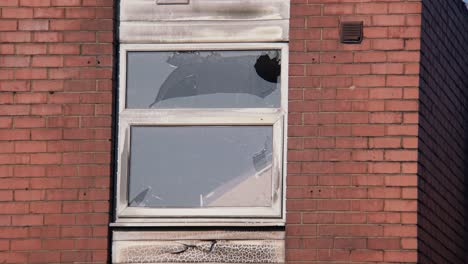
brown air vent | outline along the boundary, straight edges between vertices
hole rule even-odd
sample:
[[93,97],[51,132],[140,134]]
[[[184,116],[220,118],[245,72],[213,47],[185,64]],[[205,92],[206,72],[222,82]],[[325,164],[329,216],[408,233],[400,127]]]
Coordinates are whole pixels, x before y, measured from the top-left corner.
[[341,43],[350,44],[358,44],[362,42],[363,36],[363,23],[364,22],[361,21],[357,22],[342,22],[341,25]]

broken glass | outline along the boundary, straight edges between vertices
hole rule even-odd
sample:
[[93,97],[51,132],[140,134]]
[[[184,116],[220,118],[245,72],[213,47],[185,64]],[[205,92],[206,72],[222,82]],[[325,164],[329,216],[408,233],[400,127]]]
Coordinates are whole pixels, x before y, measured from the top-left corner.
[[131,131],[131,141],[129,179],[129,206],[135,207],[172,208],[230,207],[270,207],[272,203],[272,135],[273,131],[271,126],[172,126],[168,127],[132,126]]
[[264,50],[262,51],[201,51],[179,52],[153,52],[133,51],[127,53],[127,72],[126,107],[131,109],[168,108],[274,108],[280,107],[280,74],[281,70],[279,50]]

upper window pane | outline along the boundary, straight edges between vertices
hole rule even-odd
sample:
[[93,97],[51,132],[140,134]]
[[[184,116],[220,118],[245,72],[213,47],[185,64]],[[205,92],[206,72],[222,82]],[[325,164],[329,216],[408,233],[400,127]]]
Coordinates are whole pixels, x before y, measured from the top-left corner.
[[154,52],[132,51],[127,53],[127,74],[126,107],[133,109],[168,108],[280,108],[280,88],[281,82],[280,71],[281,50],[260,50],[250,51],[214,51]]
[[220,207],[270,207],[272,203],[272,156],[273,150],[272,143],[273,131],[271,126],[198,126],[176,127],[155,127],[133,126],[131,130],[131,141],[129,187],[129,203],[130,207],[181,208]]

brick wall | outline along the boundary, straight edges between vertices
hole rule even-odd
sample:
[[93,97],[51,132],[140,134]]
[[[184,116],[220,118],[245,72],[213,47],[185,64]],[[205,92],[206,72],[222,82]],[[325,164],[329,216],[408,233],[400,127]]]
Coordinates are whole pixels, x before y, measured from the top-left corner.
[[[356,0],[292,0],[289,133],[287,211],[287,262],[347,263],[394,262],[416,263],[418,246],[421,261],[462,263],[462,222],[465,120],[460,115],[465,112],[466,62],[461,51],[467,34],[455,34],[468,27],[460,6],[454,2],[424,0],[424,25],[431,19],[430,27],[424,26],[421,87],[419,92],[421,4],[419,0],[377,0],[365,2]],[[0,263],[62,263],[81,262],[106,263],[108,255],[109,188],[111,171],[112,39],[113,0],[0,0],[0,203]],[[339,45],[339,22],[348,20],[364,20],[364,42],[359,45]],[[449,82],[448,90],[436,89]],[[418,130],[418,99],[421,104]],[[448,48],[461,52],[448,55]],[[420,145],[418,182],[418,144]],[[419,245],[416,238],[418,230],[420,235]],[[417,220],[417,205],[421,213]],[[417,184],[420,192],[418,206]],[[436,152],[435,147],[444,149]]]
[[[417,259],[416,248],[417,170],[418,101],[420,25],[421,2],[415,1],[292,0],[291,41],[289,139],[287,207],[287,259],[289,263],[318,261],[316,263],[383,262],[396,262],[415,263]],[[339,43],[339,22],[364,20],[364,42],[359,45],[344,45]]]
[[107,262],[107,227],[109,215],[109,200],[111,141],[111,112],[113,16],[113,0],[0,0],[0,211],[0,263],[38,263]]
[[467,229],[464,195],[467,195],[466,161],[468,138],[468,59],[467,54],[468,32],[468,11],[462,1],[447,1],[423,0],[421,47],[421,57],[419,145],[419,180],[418,184],[419,190],[418,241],[420,263],[467,263],[468,259],[464,261],[464,257],[468,243],[465,236]]

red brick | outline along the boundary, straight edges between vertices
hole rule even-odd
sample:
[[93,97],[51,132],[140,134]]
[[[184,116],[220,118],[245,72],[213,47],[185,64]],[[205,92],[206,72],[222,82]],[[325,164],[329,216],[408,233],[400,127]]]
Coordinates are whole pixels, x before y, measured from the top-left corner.
[[406,87],[411,86],[415,87],[419,85],[419,76],[388,76],[387,79],[387,86],[394,87]]
[[384,261],[395,262],[402,262],[400,261],[409,262],[416,262],[417,260],[417,256],[416,252],[392,252],[388,251],[390,252],[384,252]]
[[15,142],[15,152],[20,153],[28,153],[41,152],[45,152],[46,150],[46,143],[44,142],[40,142],[28,141],[26,142]]
[[41,80],[39,81],[32,81],[31,86],[32,90],[35,91],[59,91],[63,90],[63,81],[59,80]]
[[76,190],[75,191],[71,190],[48,190],[47,193],[47,200],[56,200],[60,201],[71,200],[71,201],[79,199],[78,198],[78,194]]
[[47,71],[44,69],[18,69],[16,70],[15,71],[15,75],[16,79],[23,79],[27,80],[40,79],[46,79],[47,77]]
[[49,103],[56,104],[65,104],[76,103],[80,103],[80,95],[75,93],[57,93],[55,94],[49,95]]
[[31,131],[31,139],[34,140],[54,140],[61,139],[62,137],[62,133],[63,133],[61,129],[45,129],[37,130],[38,129]]
[[401,170],[401,165],[397,163],[391,162],[375,162],[371,164],[369,164],[369,172],[376,173],[399,173]]
[[62,159],[62,158],[61,154],[49,153],[43,153],[39,154],[31,154],[31,164],[60,164]]
[[330,17],[309,17],[306,22],[308,28],[315,28],[313,27],[320,28],[328,28],[326,27],[332,28],[336,28],[339,24],[339,19],[336,17],[328,16]]
[[47,31],[49,28],[49,21],[47,20],[39,20],[35,19],[37,20],[20,20],[18,26],[19,30],[30,31]]
[[298,16],[303,17],[301,16],[316,15],[320,15],[321,13],[321,6],[319,5],[311,5],[305,6],[306,5],[297,6],[293,6],[295,5],[291,6],[291,12],[293,16]]
[[3,20],[5,21],[0,21],[0,31],[13,31],[17,30],[17,21],[15,20]]
[[[419,88],[421,4],[413,1],[369,1],[293,0],[291,10],[289,116],[287,215],[287,262],[415,262],[417,213],[415,207],[417,196],[418,110]],[[0,236],[12,240],[0,245],[0,250],[26,250],[25,254],[0,254],[0,258],[6,262],[31,263],[106,262],[108,257],[109,189],[112,169],[110,164],[113,85],[113,0],[5,0],[1,2],[3,20],[0,24],[0,51],[4,68],[0,70],[0,115],[4,115],[0,120],[0,161],[0,177],[5,178],[1,185],[0,201],[14,201],[0,217],[0,225],[41,225],[36,227],[0,229]],[[339,22],[364,21],[364,41],[358,45],[339,44]]]
[[76,44],[50,44],[48,47],[48,53],[51,54],[79,54],[80,50],[80,46]]
[[322,225],[318,227],[319,235],[323,235],[346,236],[369,236],[367,237],[382,236],[383,234],[384,227],[378,226],[344,225]]
[[[19,129],[15,130],[0,130],[0,140],[29,140],[30,138],[30,131],[28,130],[22,129]],[[0,114],[1,112],[1,107],[0,109]]]
[[[0,191],[0,201],[13,201],[13,193],[12,191],[4,190],[2,191]],[[0,223],[2,222],[1,220]]]
[[369,125],[365,126],[354,126],[352,129],[352,135],[355,136],[383,136],[385,131],[385,130],[383,126],[373,125]]
[[286,231],[287,235],[292,236],[298,236],[303,235],[307,236],[316,235],[316,226],[314,225],[290,225],[286,227]]
[[51,0],[51,5],[54,6],[81,6],[81,1],[79,0]]
[[335,223],[340,224],[362,224],[367,222],[366,218],[367,218],[365,213],[339,213],[335,215]]
[[[11,202],[9,203],[5,203],[2,205],[2,209],[0,212],[0,214],[8,215],[19,214],[23,214],[23,215],[28,213],[28,204],[23,202]],[[6,233],[0,236],[1,237],[6,238],[4,237],[8,237],[8,232],[4,232]],[[23,235],[16,235],[12,234],[11,237],[23,237]],[[0,230],[1,232],[1,227]]]
[[47,239],[49,240],[44,240],[42,244],[43,248],[43,249],[52,250],[69,250],[74,248],[74,240],[70,239],[58,239],[60,240],[54,239]]
[[405,16],[401,15],[377,15],[372,17],[372,25],[375,26],[401,26],[405,24]]
[[30,212],[33,213],[44,213],[48,214],[53,213],[60,213],[61,211],[61,203],[59,202],[32,202],[34,203],[30,203]]
[[417,239],[411,238],[403,238],[405,239],[401,239],[401,247],[404,249],[417,249]]
[[418,102],[416,101],[411,101],[407,100],[407,101],[394,100],[392,101],[386,101],[385,104],[385,110],[390,111],[417,111],[418,109]]
[[385,151],[385,160],[396,161],[416,161],[417,159],[417,151],[407,150],[389,150]]
[[19,0],[5,0],[0,3],[0,7],[11,7],[18,6],[19,4]]
[[59,31],[76,30],[80,30],[81,28],[81,21],[79,20],[72,20],[65,19],[61,20],[54,20],[50,22],[50,26],[51,30]]
[[385,201],[385,211],[404,211],[415,212],[417,209],[417,201],[415,200],[412,201],[402,200],[395,201],[391,200],[387,200],[389,201]]
[[416,186],[417,184],[417,177],[415,176],[389,176],[385,178],[385,184],[389,186]]
[[353,261],[366,261],[370,262],[379,261],[383,261],[383,252],[379,251],[363,250],[355,250],[351,252],[350,259]]
[[420,14],[421,12],[421,3],[420,3],[414,2],[416,3],[390,3],[389,5],[389,9],[390,13],[399,14],[397,13],[404,14],[411,14],[409,13]]
[[[0,94],[0,104],[13,104],[14,102],[14,92],[7,92],[9,93],[4,93]],[[3,121],[5,121],[1,123],[10,123],[11,125],[11,118],[6,119],[2,120]],[[6,126],[9,127],[11,126]]]
[[33,226],[42,225],[43,223],[43,216],[41,215],[14,215],[16,216],[12,216],[12,225],[17,226]]
[[77,117],[67,117],[60,116],[56,117],[48,117],[47,122],[48,127],[53,128],[66,128],[79,127],[79,118]]
[[27,81],[0,81],[0,91],[4,92],[7,91],[17,92],[20,91],[29,91],[30,89],[30,83]]
[[[64,9],[60,8],[34,8],[34,18],[63,18],[65,13]],[[52,23],[55,20],[51,20]]]
[[358,4],[356,7],[356,13],[359,14],[387,14],[388,12],[388,4],[384,3],[361,3],[363,4]]
[[375,74],[403,74],[404,66],[403,64],[395,63],[389,64],[391,63],[387,63],[383,64],[375,64],[371,65],[372,67],[372,73]]
[[39,239],[28,239],[24,240],[15,240],[11,241],[11,249],[15,251],[26,250],[37,250],[41,249],[41,240]]
[[34,56],[32,60],[32,66],[35,67],[59,67],[63,66],[63,58],[59,56]]
[[372,249],[393,250],[400,249],[400,239],[398,238],[372,238],[368,239],[368,249]]
[[64,42],[95,42],[96,40],[96,34],[93,32],[65,32],[64,35]]
[[58,115],[62,114],[62,106],[60,105],[49,104],[46,104],[42,105],[33,105],[31,108],[31,114],[34,115]]
[[84,225],[105,225],[109,222],[109,218],[108,214],[80,214],[76,216],[76,222],[81,224]]
[[33,16],[33,9],[31,8],[5,8],[3,9],[2,10],[2,17],[5,18],[11,18],[15,19],[24,18],[32,18]]
[[29,255],[29,261],[27,262],[32,263],[36,262],[39,263],[55,263],[59,262],[60,258],[60,254],[59,252],[45,251],[40,251],[36,252],[31,252]]
[[29,42],[31,39],[31,33],[29,32],[0,32],[0,42],[12,42],[16,43],[23,42]]
[[33,41],[36,42],[60,42],[63,40],[63,36],[61,33],[55,32],[35,32],[33,36]]
[[25,67],[29,66],[30,61],[30,57],[18,56],[4,56],[0,58],[0,67]]
[[47,96],[46,94],[36,93],[20,93],[22,94],[18,94],[15,96],[15,100],[17,104],[33,104],[46,103],[47,101]]
[[323,11],[324,15],[338,15],[353,14],[354,12],[354,5],[348,4],[343,4],[339,3],[341,4],[329,4],[325,5]]
[[28,165],[24,166],[16,166],[14,169],[14,175],[17,177],[44,177],[46,176],[45,169],[43,166],[35,166]]
[[85,252],[75,251],[63,251],[61,254],[61,262],[65,263],[65,262],[69,263],[86,262],[92,262],[93,258],[93,252],[89,252],[83,251]]
[[390,124],[395,123],[401,123],[402,121],[402,115],[399,113],[391,113],[383,112],[381,113],[372,113],[370,116],[370,123]]
[[20,0],[20,6],[41,7],[39,6],[50,6],[50,0]]
[[404,48],[404,40],[400,39],[374,39],[376,40],[372,40],[371,45],[373,49],[378,50],[400,50]]

